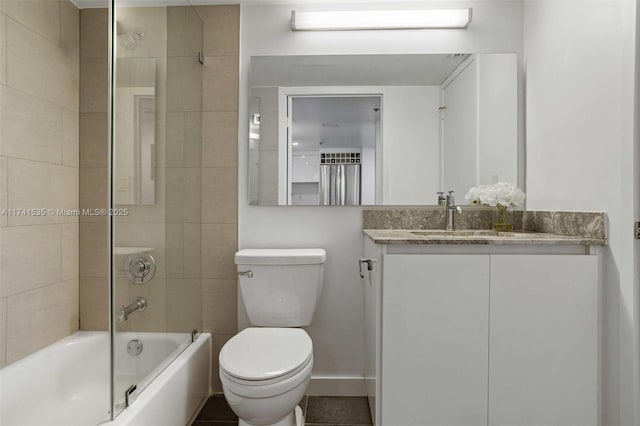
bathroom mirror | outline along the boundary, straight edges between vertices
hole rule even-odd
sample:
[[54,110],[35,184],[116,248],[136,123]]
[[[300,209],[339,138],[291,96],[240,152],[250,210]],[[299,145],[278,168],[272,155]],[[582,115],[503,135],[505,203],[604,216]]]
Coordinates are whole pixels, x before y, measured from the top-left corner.
[[471,186],[500,182],[517,182],[518,95],[517,82],[517,55],[509,53],[492,54],[354,55],[308,56],[252,56],[249,77],[249,203],[253,205],[411,205],[437,204],[437,191],[453,190],[462,198]]
[[114,92],[114,110],[118,124],[115,130],[115,152],[116,160],[114,194],[116,205],[151,205],[155,203],[156,117],[156,62],[154,58],[118,58],[116,74],[117,82]]

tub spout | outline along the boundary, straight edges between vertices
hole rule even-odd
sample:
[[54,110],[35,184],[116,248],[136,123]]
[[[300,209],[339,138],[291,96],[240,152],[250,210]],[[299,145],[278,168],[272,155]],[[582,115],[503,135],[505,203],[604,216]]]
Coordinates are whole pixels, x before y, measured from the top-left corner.
[[134,302],[126,306],[123,305],[119,311],[117,317],[118,322],[122,322],[128,320],[129,315],[135,312],[142,311],[146,308],[147,304],[146,298],[138,297]]

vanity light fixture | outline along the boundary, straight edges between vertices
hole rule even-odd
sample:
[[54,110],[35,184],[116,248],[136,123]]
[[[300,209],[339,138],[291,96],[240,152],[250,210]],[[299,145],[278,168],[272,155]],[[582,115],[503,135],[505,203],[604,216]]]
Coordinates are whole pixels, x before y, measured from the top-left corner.
[[292,10],[291,19],[292,30],[296,31],[313,30],[327,31],[338,30],[368,30],[391,29],[466,29],[472,19],[472,8],[455,9],[402,10],[372,10],[350,11],[300,11]]

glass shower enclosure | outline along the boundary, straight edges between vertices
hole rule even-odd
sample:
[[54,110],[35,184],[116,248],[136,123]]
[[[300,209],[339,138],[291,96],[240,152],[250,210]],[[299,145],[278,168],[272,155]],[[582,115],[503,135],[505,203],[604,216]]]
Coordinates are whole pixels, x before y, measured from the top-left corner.
[[177,6],[149,6],[154,2],[112,0],[110,12],[110,125],[109,223],[111,264],[110,279],[111,318],[110,325],[112,386],[112,413],[115,418],[191,343],[195,333],[201,329],[200,236],[201,208],[200,179],[201,175],[202,63],[203,22],[187,1]]

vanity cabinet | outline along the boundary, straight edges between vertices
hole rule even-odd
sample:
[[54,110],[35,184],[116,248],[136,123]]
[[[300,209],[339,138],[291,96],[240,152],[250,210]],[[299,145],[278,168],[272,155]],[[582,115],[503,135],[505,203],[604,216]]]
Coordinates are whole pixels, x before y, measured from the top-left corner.
[[598,425],[598,332],[599,256],[579,255],[491,255],[489,351],[489,425]]
[[591,251],[584,247],[565,248],[553,254],[553,248],[536,247],[517,250],[515,255],[505,248],[409,246],[386,246],[367,241],[365,255],[378,259],[377,268],[365,277],[365,299],[367,363],[366,377],[376,425],[414,425],[598,425],[598,336],[599,248]]

